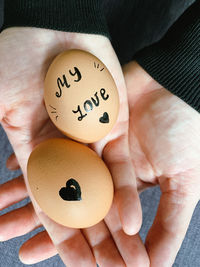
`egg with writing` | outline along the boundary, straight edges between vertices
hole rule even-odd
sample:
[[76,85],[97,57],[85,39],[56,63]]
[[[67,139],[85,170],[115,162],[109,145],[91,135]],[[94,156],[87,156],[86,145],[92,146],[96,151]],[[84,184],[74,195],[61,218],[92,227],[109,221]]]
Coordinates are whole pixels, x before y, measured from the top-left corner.
[[119,110],[119,99],[117,87],[111,74],[104,64],[95,56],[85,51],[75,49],[66,51],[58,55],[53,61],[49,68],[45,79],[44,90],[44,98],[47,111],[52,121],[59,130],[71,138],[81,142],[90,143],[100,140],[110,132],[116,122]]
[[82,144],[69,140],[56,138],[44,141],[35,148],[29,157],[27,171],[29,186],[34,197],[43,212],[56,222],[62,225],[74,228],[82,228],[89,227],[96,224],[104,218],[108,212],[112,203],[113,197],[113,184],[111,174],[103,161],[93,150]]

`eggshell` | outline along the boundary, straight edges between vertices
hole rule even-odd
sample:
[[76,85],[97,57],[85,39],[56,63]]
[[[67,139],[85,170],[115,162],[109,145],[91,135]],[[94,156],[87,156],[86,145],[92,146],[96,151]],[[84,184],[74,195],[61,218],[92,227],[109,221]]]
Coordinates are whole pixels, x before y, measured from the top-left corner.
[[28,161],[28,167],[27,169],[29,185],[34,197],[41,208],[51,219],[62,225],[74,228],[83,228],[92,226],[102,220],[108,212],[112,203],[113,197],[113,184],[110,172],[100,157],[93,151],[84,145],[70,140],[62,139],[50,139],[39,144],[31,154]]
[[119,108],[119,99],[117,87],[109,71],[103,63],[95,56],[85,51],[73,49],[75,50],[69,50],[58,55],[53,61],[49,68],[45,79],[44,90],[44,98],[47,111],[52,121],[59,130],[71,138],[82,142],[89,143],[97,141],[101,139],[109,133],[113,127],[117,119]]

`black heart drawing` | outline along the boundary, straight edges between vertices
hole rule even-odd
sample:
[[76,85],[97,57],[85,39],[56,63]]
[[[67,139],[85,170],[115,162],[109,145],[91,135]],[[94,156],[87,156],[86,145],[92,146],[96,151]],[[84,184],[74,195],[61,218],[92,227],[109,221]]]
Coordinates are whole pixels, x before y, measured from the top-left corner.
[[60,197],[64,200],[69,201],[78,201],[82,200],[81,195],[81,189],[79,184],[75,179],[71,178],[66,183],[66,187],[62,187],[59,192]]
[[102,123],[109,123],[109,116],[107,112],[104,112],[102,117],[99,118],[99,121]]

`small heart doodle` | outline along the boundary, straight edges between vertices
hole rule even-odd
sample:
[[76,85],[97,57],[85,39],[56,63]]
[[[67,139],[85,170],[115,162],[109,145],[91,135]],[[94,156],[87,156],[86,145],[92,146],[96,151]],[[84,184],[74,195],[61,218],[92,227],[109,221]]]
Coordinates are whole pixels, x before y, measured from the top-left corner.
[[66,187],[62,187],[59,192],[60,197],[64,200],[69,201],[78,201],[82,200],[81,195],[81,189],[79,184],[75,179],[71,178],[66,183]]
[[104,112],[102,117],[99,118],[99,121],[102,123],[109,123],[109,116],[107,112]]

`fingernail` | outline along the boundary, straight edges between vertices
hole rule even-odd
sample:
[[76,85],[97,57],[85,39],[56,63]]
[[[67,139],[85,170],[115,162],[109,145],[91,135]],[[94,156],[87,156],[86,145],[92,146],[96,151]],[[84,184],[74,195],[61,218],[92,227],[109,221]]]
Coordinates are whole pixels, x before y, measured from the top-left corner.
[[19,253],[18,257],[19,255],[19,259],[22,263],[26,264],[26,263],[21,255]]
[[25,260],[21,254],[19,254],[19,260],[24,264],[32,264],[32,262],[29,262],[26,258]]
[[4,242],[5,241],[4,237],[0,235],[0,242]]
[[12,161],[8,160],[6,164],[7,169],[12,170],[14,169],[14,163],[13,165]]
[[26,265],[29,265],[32,264],[30,265],[35,264],[38,263],[32,259],[28,258],[30,259],[24,259],[19,253],[19,259],[22,263]]

